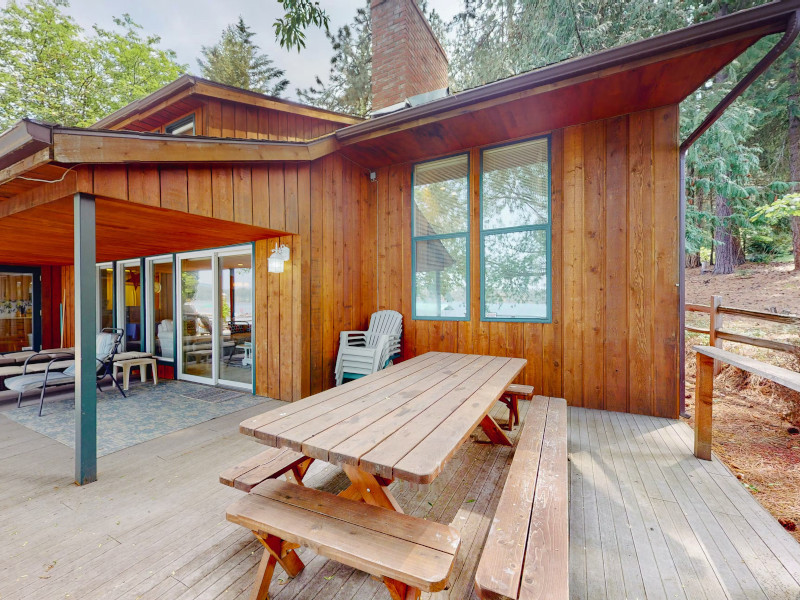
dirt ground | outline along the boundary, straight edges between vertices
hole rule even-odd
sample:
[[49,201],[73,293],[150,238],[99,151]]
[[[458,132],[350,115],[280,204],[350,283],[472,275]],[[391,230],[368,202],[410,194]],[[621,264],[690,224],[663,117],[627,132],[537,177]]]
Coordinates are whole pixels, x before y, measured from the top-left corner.
[[[800,541],[800,394],[727,365],[715,380],[713,428],[713,448],[718,457],[725,462],[754,496]],[[788,314],[800,315],[800,274],[792,272],[792,263],[747,264],[731,275],[719,276],[700,273],[700,269],[687,269],[687,302],[708,305],[711,295],[722,295],[723,305]],[[726,318],[723,327],[727,330],[752,336],[779,340],[800,345],[800,327],[776,324],[750,319]],[[795,371],[800,371],[800,356],[733,343],[725,342],[726,349]],[[707,343],[707,336],[687,333],[687,384],[686,397],[687,413],[693,414],[695,371],[695,356],[691,349],[692,345]],[[687,313],[687,323],[699,327],[708,328],[708,315]]]

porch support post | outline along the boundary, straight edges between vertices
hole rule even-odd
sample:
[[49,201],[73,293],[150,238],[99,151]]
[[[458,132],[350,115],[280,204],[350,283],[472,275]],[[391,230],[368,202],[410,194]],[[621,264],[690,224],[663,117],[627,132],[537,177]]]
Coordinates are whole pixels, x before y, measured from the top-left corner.
[[96,403],[97,404],[95,343],[96,331],[96,275],[95,196],[77,192],[74,196],[74,248],[75,288],[75,353],[76,367],[75,404],[75,479],[78,486],[96,481],[97,477]]

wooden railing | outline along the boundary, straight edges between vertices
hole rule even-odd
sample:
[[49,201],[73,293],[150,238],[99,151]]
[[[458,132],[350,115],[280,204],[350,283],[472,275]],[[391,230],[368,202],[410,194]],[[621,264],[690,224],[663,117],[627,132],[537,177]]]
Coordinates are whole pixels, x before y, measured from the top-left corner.
[[[709,315],[709,330],[691,326],[685,326],[686,331],[710,336],[708,346],[723,348],[723,341],[728,341],[775,350],[792,353],[800,353],[800,346],[778,341],[734,333],[723,329],[723,316],[728,315],[783,324],[800,325],[800,316],[772,313],[771,312],[723,306],[721,296],[713,295],[709,306],[687,303],[685,307],[687,312],[697,312]],[[722,364],[716,360],[715,365],[715,374],[719,374]]]
[[712,424],[713,402],[714,370],[717,364],[726,363],[765,378],[800,393],[800,374],[789,370],[746,357],[712,347],[694,346],[697,356],[697,374],[695,390],[695,432],[694,455],[705,460],[711,460],[712,450]]

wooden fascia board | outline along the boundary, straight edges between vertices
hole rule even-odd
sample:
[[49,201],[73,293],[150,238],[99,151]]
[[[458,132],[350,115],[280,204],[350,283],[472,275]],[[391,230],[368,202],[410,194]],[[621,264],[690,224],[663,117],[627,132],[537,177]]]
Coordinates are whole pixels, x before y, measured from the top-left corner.
[[10,166],[0,170],[0,186],[29,171],[52,161],[52,150],[49,146],[25,158]]
[[51,127],[28,121],[21,121],[0,135],[0,169],[12,168],[16,164],[36,154],[43,149],[48,148],[51,142]]
[[150,108],[141,112],[137,112],[124,117],[120,120],[106,125],[106,128],[123,129],[133,123],[148,118],[158,112],[192,95],[192,88],[188,88],[177,92],[175,94],[156,104]]
[[71,196],[79,190],[77,174],[73,171],[66,174],[63,180],[55,182],[51,184],[43,183],[36,187],[30,189],[5,200],[0,201],[0,219],[10,215]]
[[197,82],[193,87],[193,94],[209,99],[230,101],[293,114],[349,125],[360,123],[364,120],[357,117],[319,110],[312,107],[307,107],[297,104],[292,104],[276,101],[271,99],[201,82]]
[[72,164],[179,163],[227,163],[311,161],[336,151],[340,145],[333,135],[308,143],[232,140],[145,135],[139,136],[130,133],[116,134],[112,132],[66,131],[55,131],[54,135],[53,161]]
[[[470,103],[466,102],[451,109],[446,109],[416,118],[400,119],[403,113],[391,114],[375,121],[385,120],[387,124],[383,127],[376,127],[360,135],[352,135],[360,126],[350,127],[337,131],[336,135],[343,147],[367,141],[402,131],[445,120],[522,99],[532,97],[589,81],[603,78],[656,63],[669,60],[695,52],[744,39],[753,38],[754,42],[767,35],[778,32],[775,26],[765,26],[760,28],[736,33],[709,42],[705,42],[677,49],[661,54],[650,56],[576,76],[536,85],[535,82],[530,88]],[[439,101],[444,103],[458,99],[459,94]],[[460,94],[465,97],[470,96],[470,91]],[[369,122],[365,122],[362,126],[366,129]],[[426,109],[423,104],[419,109]]]

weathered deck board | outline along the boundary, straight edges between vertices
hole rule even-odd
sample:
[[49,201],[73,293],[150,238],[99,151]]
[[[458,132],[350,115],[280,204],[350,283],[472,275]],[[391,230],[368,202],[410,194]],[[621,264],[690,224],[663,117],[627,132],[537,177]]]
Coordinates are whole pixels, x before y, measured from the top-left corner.
[[[168,600],[246,600],[261,554],[251,535],[224,520],[224,508],[242,493],[217,483],[218,472],[263,449],[236,431],[239,421],[275,406],[271,402],[209,422],[100,458],[100,481],[80,489],[71,484],[72,450],[0,416],[0,439],[12,441],[0,458],[0,599],[77,597],[87,600],[130,598]],[[699,461],[692,456],[693,432],[684,424],[667,420],[571,407],[569,418],[571,552],[571,598],[797,598],[800,593],[800,547],[753,498],[719,461]],[[407,513],[456,526],[463,540],[449,589],[425,598],[458,600],[475,599],[471,582],[514,451],[510,448],[483,443],[480,429],[430,486],[392,485],[395,497]],[[303,550],[299,552],[307,566],[299,577],[291,581],[277,568],[272,597],[279,600],[386,600],[386,588],[366,575]],[[334,492],[347,486],[347,478],[336,468],[318,461],[308,474],[305,482]],[[491,414],[504,423],[508,411],[498,404]],[[523,422],[530,403],[520,403]]]
[[[571,598],[687,598],[691,599],[746,598],[793,599],[800,597],[800,546],[755,500],[716,457],[711,463],[692,456],[693,439],[691,430],[684,423],[651,417],[571,407],[569,436],[571,501],[577,498],[582,510],[576,516],[577,502],[571,507],[571,541],[571,562]],[[614,521],[614,536],[603,523],[603,519]],[[620,595],[619,567],[626,591]],[[600,515],[600,536],[596,536],[596,515]],[[599,558],[601,565],[591,565]],[[582,532],[572,530],[580,525]]]

